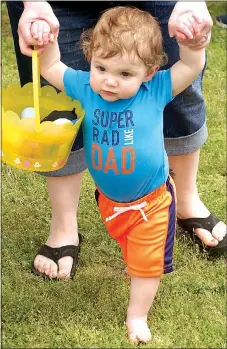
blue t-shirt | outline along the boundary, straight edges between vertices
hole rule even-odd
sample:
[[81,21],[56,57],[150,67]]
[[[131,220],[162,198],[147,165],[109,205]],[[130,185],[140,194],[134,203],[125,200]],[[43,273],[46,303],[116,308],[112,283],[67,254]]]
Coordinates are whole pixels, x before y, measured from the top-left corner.
[[169,170],[168,165],[168,159],[164,148],[163,125],[163,109],[172,99],[172,87],[170,70],[160,71],[155,74],[151,81],[142,84],[137,94],[128,99],[123,99],[112,102],[106,101],[91,89],[89,72],[78,71],[68,68],[64,75],[64,85],[66,93],[73,99],[78,99],[81,103],[86,112],[83,124],[83,134],[85,151],[88,168],[96,184],[107,197],[117,202],[130,202],[140,198],[154,190],[166,182]]

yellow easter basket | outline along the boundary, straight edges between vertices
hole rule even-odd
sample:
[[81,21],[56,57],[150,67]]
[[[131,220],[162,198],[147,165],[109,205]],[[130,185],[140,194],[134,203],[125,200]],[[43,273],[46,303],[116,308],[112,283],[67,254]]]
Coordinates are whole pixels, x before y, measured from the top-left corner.
[[[65,165],[71,150],[72,145],[77,135],[85,114],[79,101],[73,101],[63,92],[58,93],[53,87],[49,86],[40,87],[39,60],[36,50],[33,50],[32,59],[33,83],[28,83],[21,88],[19,84],[14,84],[5,89],[2,89],[2,152],[1,150],[2,161],[17,168],[33,171],[54,171],[59,169]],[[68,122],[64,124],[56,124],[51,121],[41,121],[54,111],[58,112],[67,111],[71,111],[75,112],[76,123]],[[26,118],[20,119],[21,112],[26,108],[34,105],[35,114],[35,118]]]

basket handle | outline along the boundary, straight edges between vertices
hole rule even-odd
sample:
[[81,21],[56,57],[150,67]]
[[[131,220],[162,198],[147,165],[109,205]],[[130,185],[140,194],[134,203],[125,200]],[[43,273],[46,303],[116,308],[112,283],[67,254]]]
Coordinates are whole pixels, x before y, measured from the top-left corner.
[[39,63],[38,52],[34,46],[34,50],[32,52],[32,66],[33,86],[33,100],[35,112],[35,125],[36,129],[39,129],[40,125],[40,117],[39,100],[39,96],[41,96],[40,78]]

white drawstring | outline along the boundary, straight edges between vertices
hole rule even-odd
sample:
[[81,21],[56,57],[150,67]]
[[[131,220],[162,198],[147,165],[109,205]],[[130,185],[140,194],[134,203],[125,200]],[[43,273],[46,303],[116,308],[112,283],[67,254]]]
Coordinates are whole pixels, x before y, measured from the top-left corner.
[[148,220],[143,210],[141,209],[144,208],[147,204],[147,202],[145,201],[141,203],[141,204],[129,206],[123,207],[114,207],[113,210],[115,212],[117,212],[111,216],[110,216],[106,218],[106,222],[110,221],[111,220],[121,214],[130,210],[139,210],[141,212],[142,216],[145,221],[149,221]]

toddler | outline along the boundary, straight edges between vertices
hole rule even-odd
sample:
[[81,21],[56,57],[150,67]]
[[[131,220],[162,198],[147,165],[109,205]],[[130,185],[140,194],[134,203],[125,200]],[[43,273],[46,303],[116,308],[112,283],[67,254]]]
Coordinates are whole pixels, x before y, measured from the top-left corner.
[[[148,342],[151,338],[151,333],[147,323],[147,317],[158,288],[161,275],[173,271],[173,250],[175,231],[176,209],[174,185],[169,175],[168,159],[164,148],[163,129],[163,109],[173,98],[191,84],[202,70],[205,63],[205,49],[194,51],[180,44],[180,60],[169,69],[164,71],[158,71],[166,58],[163,51],[161,31],[157,22],[150,14],[137,8],[120,6],[104,11],[94,28],[84,32],[80,42],[86,58],[90,64],[90,72],[76,71],[62,63],[57,41],[50,37],[50,43],[42,47],[43,51],[40,55],[40,65],[41,75],[51,84],[60,90],[65,90],[67,95],[80,101],[86,113],[83,123],[84,146],[88,168],[96,186],[95,196],[103,220],[110,235],[120,245],[131,281],[129,305],[127,311],[126,322],[129,339],[135,342]],[[184,26],[192,33],[198,29],[196,21],[189,13],[180,16],[179,27]],[[42,31],[47,24],[41,20],[32,24],[31,30],[33,37],[39,39],[39,44],[42,45]]]

